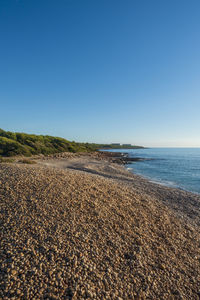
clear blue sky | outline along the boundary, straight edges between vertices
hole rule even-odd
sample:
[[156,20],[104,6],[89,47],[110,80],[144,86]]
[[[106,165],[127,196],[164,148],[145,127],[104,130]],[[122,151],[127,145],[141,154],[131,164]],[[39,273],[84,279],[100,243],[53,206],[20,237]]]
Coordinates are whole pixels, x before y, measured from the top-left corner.
[[200,146],[200,0],[26,0],[0,0],[0,127],[5,130],[61,136],[70,140],[94,142],[117,142],[139,144],[147,146]]

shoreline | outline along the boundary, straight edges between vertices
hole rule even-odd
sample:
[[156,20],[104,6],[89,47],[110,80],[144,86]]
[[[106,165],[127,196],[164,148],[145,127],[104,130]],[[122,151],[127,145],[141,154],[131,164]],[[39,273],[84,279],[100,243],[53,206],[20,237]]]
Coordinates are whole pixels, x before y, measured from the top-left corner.
[[2,288],[0,296],[4,299],[16,298],[23,299],[113,299],[117,300],[126,299],[168,299],[172,297],[179,299],[199,299],[200,263],[199,255],[200,245],[200,210],[196,210],[200,202],[200,198],[193,194],[152,183],[138,175],[133,174],[126,170],[124,164],[115,163],[117,157],[107,156],[99,153],[85,154],[62,153],[53,156],[32,158],[35,164],[25,164],[21,162],[0,164],[0,191],[2,208],[1,213],[2,226],[1,257],[0,262],[3,270],[1,274]]
[[106,152],[82,153],[74,154],[69,157],[68,154],[59,154],[42,158],[37,161],[47,166],[65,170],[74,170],[84,172],[113,180],[127,185],[132,188],[149,196],[155,197],[170,209],[172,209],[180,218],[184,218],[195,226],[200,227],[200,195],[192,192],[177,188],[171,187],[151,181],[150,179],[127,170],[126,163],[129,162],[129,157],[120,152],[115,153],[104,151]]
[[[200,194],[180,188],[168,186],[162,182],[157,182],[147,177],[129,170],[126,165],[134,161],[147,160],[142,158],[130,158],[128,153],[120,152],[99,151],[94,152],[80,152],[76,153],[66,152],[57,153],[49,155],[35,155],[29,158],[23,157],[14,157],[14,159],[17,163],[23,161],[30,160],[39,164],[60,169],[71,169],[105,177],[105,178],[112,179],[126,183],[138,190],[142,189],[144,192],[157,197],[166,205],[182,218],[185,218],[200,227]],[[98,164],[102,164],[102,168],[99,169]],[[197,208],[198,212],[194,212]]]
[[177,186],[173,186],[172,184],[168,184],[164,181],[159,181],[155,179],[153,179],[150,177],[146,176],[142,174],[137,173],[133,171],[130,171],[128,167],[127,169],[128,171],[147,180],[151,183],[157,184],[162,186],[170,188],[175,189],[189,193],[193,194],[197,196],[200,196],[200,193],[185,189],[181,187]]
[[[118,152],[110,152],[115,154],[114,157],[116,159],[116,163],[123,164],[130,173],[140,176],[150,182],[167,187],[171,188],[176,189],[190,193],[200,196],[200,193],[190,190],[177,186],[175,186],[168,184],[164,181],[159,181],[150,177],[146,176],[142,174],[136,173],[133,168],[126,167],[126,165],[134,162],[150,160],[154,160],[153,158],[149,158],[133,157],[129,157],[129,155],[128,153]],[[131,170],[133,171],[130,171]]]

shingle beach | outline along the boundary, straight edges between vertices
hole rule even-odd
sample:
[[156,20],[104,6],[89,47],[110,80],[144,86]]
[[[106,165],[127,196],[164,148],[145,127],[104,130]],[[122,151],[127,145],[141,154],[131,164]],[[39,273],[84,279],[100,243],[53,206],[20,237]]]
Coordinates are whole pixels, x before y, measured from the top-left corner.
[[190,193],[157,185],[130,173],[122,166],[113,162],[109,157],[95,153],[93,154],[70,154],[36,158],[35,163],[30,165],[18,162],[0,164],[1,235],[1,286],[0,299],[111,299],[115,300],[126,299],[200,299],[200,196]]

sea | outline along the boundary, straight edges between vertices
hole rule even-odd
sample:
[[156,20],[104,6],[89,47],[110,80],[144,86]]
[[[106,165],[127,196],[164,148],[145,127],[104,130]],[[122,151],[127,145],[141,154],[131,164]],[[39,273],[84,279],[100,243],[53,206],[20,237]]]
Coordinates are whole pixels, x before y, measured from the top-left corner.
[[143,149],[136,149],[110,150],[113,152],[121,152],[128,153],[129,157],[135,157],[145,159],[140,161],[139,161],[128,164],[126,166],[128,170],[136,174],[141,175],[151,181],[171,187],[177,188],[195,193],[200,194],[200,148],[147,148]]

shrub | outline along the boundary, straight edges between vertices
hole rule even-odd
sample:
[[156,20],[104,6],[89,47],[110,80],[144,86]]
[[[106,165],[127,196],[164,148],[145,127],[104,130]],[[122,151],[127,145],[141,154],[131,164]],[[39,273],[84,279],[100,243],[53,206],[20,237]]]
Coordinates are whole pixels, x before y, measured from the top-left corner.
[[11,163],[15,162],[15,160],[10,158],[4,158],[0,157],[0,163]]
[[21,163],[28,164],[36,164],[36,162],[32,160],[24,159],[18,161]]
[[12,156],[19,155],[30,156],[36,154],[42,154],[46,155],[61,152],[86,152],[96,150],[96,145],[90,144],[71,142],[63,138],[57,137],[38,135],[29,134],[23,133],[17,133],[7,132],[1,129],[0,130],[0,156]]

